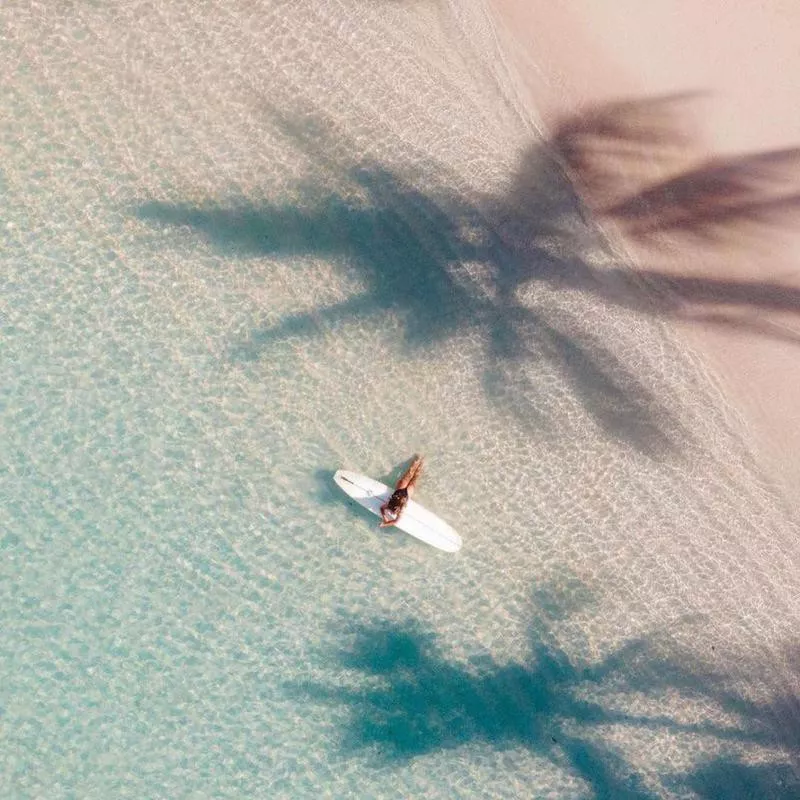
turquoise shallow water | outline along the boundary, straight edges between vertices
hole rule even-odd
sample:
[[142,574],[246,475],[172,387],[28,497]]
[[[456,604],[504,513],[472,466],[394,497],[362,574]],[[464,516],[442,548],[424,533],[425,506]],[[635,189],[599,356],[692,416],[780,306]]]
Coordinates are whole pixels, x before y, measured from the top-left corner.
[[[170,4],[116,4],[43,11],[12,3],[3,13],[2,140],[2,347],[0,716],[4,797],[66,797],[791,797],[796,790],[795,529],[755,467],[740,433],[701,366],[628,292],[621,261],[585,223],[575,197],[538,138],[481,7],[388,4]],[[465,548],[451,557],[399,535],[381,533],[332,486],[331,473],[342,465],[387,480],[417,450],[428,457],[419,499],[459,529]]]

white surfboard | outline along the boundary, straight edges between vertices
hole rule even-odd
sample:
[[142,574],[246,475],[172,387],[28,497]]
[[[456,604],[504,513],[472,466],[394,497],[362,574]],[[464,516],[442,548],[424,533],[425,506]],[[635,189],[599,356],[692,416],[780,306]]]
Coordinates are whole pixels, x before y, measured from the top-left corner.
[[[447,552],[456,552],[462,547],[462,540],[452,527],[437,516],[410,498],[408,503],[397,522],[396,527],[428,544]],[[371,478],[346,470],[338,470],[334,476],[334,480],[344,492],[374,514],[380,516],[380,508],[393,493],[393,489]]]

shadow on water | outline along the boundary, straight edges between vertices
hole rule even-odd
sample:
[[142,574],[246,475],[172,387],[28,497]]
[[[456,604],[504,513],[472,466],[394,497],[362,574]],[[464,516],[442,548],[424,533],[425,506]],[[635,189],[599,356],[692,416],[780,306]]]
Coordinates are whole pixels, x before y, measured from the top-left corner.
[[333,480],[334,471],[324,469],[318,469],[314,471],[315,486],[316,484],[315,500],[322,505],[337,505],[340,499],[341,493]]
[[[653,456],[675,450],[681,427],[661,400],[589,320],[561,305],[529,300],[532,287],[560,295],[576,292],[644,315],[697,320],[794,341],[800,338],[752,312],[800,313],[800,289],[771,283],[597,265],[590,255],[603,247],[591,220],[615,222],[635,241],[660,245],[660,235],[740,247],[744,239],[776,232],[800,211],[800,153],[797,149],[719,159],[695,159],[676,120],[683,98],[658,98],[603,107],[563,122],[549,139],[529,146],[511,186],[502,197],[468,193],[433,163],[401,174],[377,162],[354,162],[335,153],[359,151],[318,124],[304,127],[276,114],[277,123],[306,153],[319,171],[319,179],[296,187],[292,202],[195,206],[149,202],[138,208],[139,217],[161,224],[191,226],[223,251],[242,258],[321,256],[355,278],[364,290],[345,300],[258,326],[232,352],[236,359],[257,359],[274,343],[289,337],[318,335],[321,326],[373,319],[377,325],[388,310],[401,320],[408,348],[428,347],[458,334],[477,333],[485,347],[483,386],[487,396],[540,432],[558,428],[532,376],[540,366],[557,370],[607,435]],[[458,663],[442,652],[434,635],[412,620],[403,623],[379,621],[357,627],[352,646],[338,656],[351,679],[343,685],[311,683],[289,687],[302,700],[345,705],[350,715],[341,746],[348,757],[368,753],[383,762],[403,762],[429,753],[479,743],[496,748],[524,747],[581,778],[597,799],[646,800],[657,794],[605,732],[610,728],[634,733],[702,737],[734,750],[747,745],[796,752],[800,746],[800,716],[793,696],[760,705],[726,688],[726,678],[687,659],[664,660],[654,640],[632,641],[594,666],[579,666],[544,631],[532,631],[530,656],[522,663],[502,663],[489,656]],[[734,752],[707,762],[689,774],[663,776],[663,783],[705,798],[785,798],[800,795],[796,774],[781,763],[747,764]],[[734,723],[687,722],[669,715],[619,710],[625,702],[601,702],[613,689],[617,696],[677,697],[726,714]]]
[[[609,730],[624,731],[635,746],[636,738],[661,733],[695,742],[699,736],[716,742],[733,754],[707,763],[688,775],[664,775],[662,784],[680,790],[690,788],[702,797],[783,799],[800,788],[800,781],[787,765],[771,761],[756,767],[742,764],[732,752],[738,747],[760,745],[766,748],[792,748],[769,723],[767,709],[747,703],[735,695],[720,696],[714,688],[725,676],[708,673],[694,674],[691,662],[661,661],[651,640],[632,641],[596,665],[578,667],[546,632],[533,633],[530,659],[525,663],[500,663],[487,656],[463,662],[450,661],[439,648],[435,636],[413,620],[401,623],[380,621],[357,627],[352,646],[338,656],[339,664],[351,674],[336,685],[309,683],[290,685],[290,691],[305,702],[346,705],[350,716],[340,743],[345,757],[370,756],[376,765],[400,763],[431,753],[479,742],[498,749],[525,747],[582,780],[592,793],[586,796],[606,800],[650,800],[661,794],[638,772]],[[680,721],[666,712],[652,715],[623,711],[619,693],[646,693],[656,698],[667,697],[665,689],[704,704],[702,718],[712,718],[707,703],[722,699],[725,711],[735,711],[736,724]],[[605,690],[611,702],[603,702]],[[747,795],[747,787],[759,790]]]
[[793,800],[800,797],[800,782],[795,772],[790,765],[770,763],[764,764],[746,764],[736,758],[719,758],[709,762],[689,776],[684,784],[703,800]]
[[[531,144],[506,195],[477,195],[457,190],[457,181],[436,165],[422,161],[417,170],[401,174],[377,163],[335,154],[359,152],[317,114],[305,115],[316,122],[300,124],[274,109],[275,124],[310,158],[319,174],[297,187],[291,203],[185,205],[148,202],[137,208],[139,217],[161,224],[191,226],[222,250],[243,258],[251,256],[296,257],[310,254],[326,258],[357,279],[365,290],[347,299],[257,327],[231,351],[235,360],[257,360],[269,345],[289,337],[317,335],[322,326],[372,318],[377,326],[388,311],[402,320],[408,348],[428,347],[466,331],[480,336],[485,348],[483,386],[487,396],[540,434],[556,431],[558,423],[532,375],[544,367],[557,372],[608,436],[654,457],[675,450],[682,436],[681,426],[656,392],[637,375],[586,315],[553,302],[531,302],[523,296],[534,286],[561,293],[578,292],[643,314],[696,320],[800,342],[800,335],[762,318],[765,311],[800,312],[800,290],[778,284],[667,274],[656,270],[590,266],[598,251],[608,252],[592,220],[613,220],[634,240],[657,241],[659,233],[734,243],[748,231],[774,230],[800,211],[800,149],[692,162],[676,110],[686,98],[669,97],[606,106],[563,122],[549,140]],[[670,177],[653,179],[647,171],[654,162]]]

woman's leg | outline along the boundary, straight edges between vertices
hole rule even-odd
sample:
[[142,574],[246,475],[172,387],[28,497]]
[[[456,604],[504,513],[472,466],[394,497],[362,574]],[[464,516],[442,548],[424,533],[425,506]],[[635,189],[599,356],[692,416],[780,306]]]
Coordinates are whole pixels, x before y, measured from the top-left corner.
[[419,478],[422,470],[423,460],[422,456],[416,456],[411,464],[401,477],[396,484],[395,489],[407,489],[410,494]]

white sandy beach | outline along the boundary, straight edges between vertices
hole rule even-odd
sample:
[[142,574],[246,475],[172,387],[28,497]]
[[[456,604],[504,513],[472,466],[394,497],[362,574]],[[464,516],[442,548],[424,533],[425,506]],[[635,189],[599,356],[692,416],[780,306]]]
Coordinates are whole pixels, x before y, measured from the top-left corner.
[[[699,158],[734,157],[800,147],[800,109],[796,101],[797,77],[800,73],[800,6],[784,0],[739,5],[719,0],[694,5],[673,0],[638,3],[632,0],[603,4],[577,0],[557,3],[493,0],[499,26],[515,57],[526,86],[547,127],[555,127],[564,117],[614,101],[693,95],[675,111],[692,135],[691,148]],[[797,357],[800,322],[795,301],[792,310],[763,308],[742,311],[744,320],[758,320],[764,332],[739,331],[695,318],[677,325],[704,354],[723,381],[725,394],[744,415],[759,452],[793,505],[800,494],[800,362]],[[656,268],[687,276],[770,283],[787,287],[787,295],[800,286],[800,235],[796,210],[773,225],[761,225],[757,233],[729,231],[727,237],[710,243],[674,238],[667,252],[655,253],[629,237],[624,243],[643,268]],[[800,180],[796,153],[770,178],[778,190],[797,195]]]

